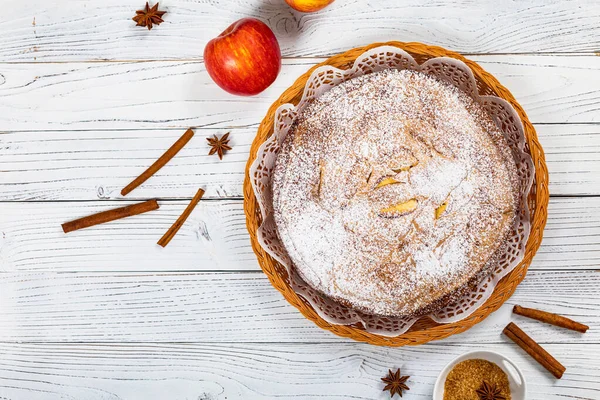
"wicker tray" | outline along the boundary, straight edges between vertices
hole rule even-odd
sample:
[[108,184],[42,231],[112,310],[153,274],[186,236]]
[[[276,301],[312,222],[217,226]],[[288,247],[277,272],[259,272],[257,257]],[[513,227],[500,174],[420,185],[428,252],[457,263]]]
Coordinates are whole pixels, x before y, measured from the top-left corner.
[[[423,344],[432,340],[441,339],[465,331],[499,308],[513,293],[518,285],[524,278],[532,259],[540,245],[547,216],[548,194],[548,173],[543,151],[533,127],[523,110],[509,91],[500,84],[493,76],[486,72],[477,64],[456,53],[438,47],[415,43],[387,42],[353,49],[330,58],[324,62],[315,66],[305,73],[272,104],[259,127],[251,148],[244,184],[244,207],[247,225],[253,249],[257,256],[259,263],[275,288],[307,318],[322,328],[341,336],[377,345],[398,346]],[[531,222],[531,231],[523,261],[508,275],[498,283],[492,295],[481,307],[468,317],[455,323],[437,324],[428,317],[424,317],[418,321],[404,334],[394,337],[386,337],[367,332],[360,326],[333,325],[322,319],[307,302],[289,287],[286,269],[265,252],[258,243],[256,233],[261,221],[260,213],[249,178],[249,169],[255,159],[258,148],[273,132],[275,110],[281,105],[287,103],[297,104],[302,96],[306,81],[314,69],[323,65],[330,65],[343,69],[351,67],[358,56],[370,49],[383,45],[396,46],[411,54],[419,64],[432,57],[451,57],[461,60],[469,66],[476,77],[480,94],[497,96],[509,102],[519,114],[523,123],[527,144],[535,166],[535,179],[529,200],[532,217]]]

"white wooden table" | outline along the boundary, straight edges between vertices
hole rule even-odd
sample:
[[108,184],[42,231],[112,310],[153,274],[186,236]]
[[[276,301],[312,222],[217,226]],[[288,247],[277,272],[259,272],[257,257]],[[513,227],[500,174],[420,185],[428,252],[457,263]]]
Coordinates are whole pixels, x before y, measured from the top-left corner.
[[[600,60],[600,2],[596,0],[388,0],[339,0],[323,12],[303,15],[291,11],[282,0],[163,0],[160,5],[168,11],[163,24],[149,32],[130,21],[144,0],[0,0],[0,307],[0,399],[112,399],[388,399],[380,379],[390,367],[412,376],[405,399],[430,399],[435,378],[445,363],[465,351],[482,348],[496,350],[514,358],[528,377],[530,399],[600,399]],[[323,58],[352,47],[387,40],[422,41],[462,52],[492,73],[515,94],[535,124],[547,156],[552,195],[544,241],[527,276],[513,297],[495,314],[466,333],[420,347],[380,348],[341,339],[313,325],[283,299],[261,272],[249,244],[242,207],[242,183],[248,152],[257,126],[271,102],[302,73]],[[281,74],[273,86],[255,98],[232,97],[215,86],[206,73],[201,56],[205,43],[234,21],[247,15],[266,21],[278,36],[285,59]],[[160,199],[161,210],[64,236],[59,224],[81,216],[155,196]],[[512,318],[568,367],[564,379],[557,381],[499,333]],[[167,167],[123,200],[118,191],[148,166],[190,126],[196,127],[196,137]],[[513,303],[551,310],[589,324],[593,328],[585,336],[510,316]],[[183,209],[198,187],[207,188],[205,198],[166,250],[155,244]],[[221,161],[208,153],[205,137],[230,131],[234,149]]]

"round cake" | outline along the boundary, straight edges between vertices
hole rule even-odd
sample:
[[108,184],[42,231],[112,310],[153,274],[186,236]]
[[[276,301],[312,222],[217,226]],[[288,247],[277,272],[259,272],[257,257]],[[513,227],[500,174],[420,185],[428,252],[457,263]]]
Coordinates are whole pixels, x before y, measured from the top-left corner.
[[390,316],[418,316],[437,311],[456,300],[490,274],[504,252],[518,212],[517,168],[511,150],[502,133],[485,111],[468,96],[455,87],[423,73],[412,71],[385,70],[345,81],[314,100],[299,112],[278,153],[272,183],[274,216],[279,236],[297,272],[310,286],[340,303],[365,313]]

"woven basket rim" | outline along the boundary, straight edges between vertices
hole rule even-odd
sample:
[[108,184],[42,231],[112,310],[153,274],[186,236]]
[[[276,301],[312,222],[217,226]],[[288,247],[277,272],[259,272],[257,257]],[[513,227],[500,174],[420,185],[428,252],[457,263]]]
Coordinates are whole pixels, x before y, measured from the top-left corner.
[[[510,92],[492,76],[475,63],[454,52],[439,47],[413,42],[408,43],[392,41],[355,48],[329,58],[323,62],[316,65],[303,74],[272,104],[260,125],[251,147],[245,173],[244,188],[244,210],[252,247],[262,269],[276,289],[280,291],[289,303],[296,307],[306,318],[312,321],[320,327],[340,336],[377,345],[396,346],[424,344],[432,340],[438,340],[466,330],[480,322],[501,306],[514,292],[517,286],[524,278],[532,259],[540,245],[547,218],[547,208],[549,199],[548,184],[548,173],[544,153],[533,126],[522,108]],[[351,67],[355,59],[367,50],[384,45],[396,47],[408,52],[416,58],[449,57],[460,60],[469,66],[478,80],[494,91],[497,96],[509,102],[519,115],[522,121],[526,139],[535,167],[535,184],[532,190],[534,197],[530,200],[536,205],[532,209],[531,231],[523,260],[516,268],[499,282],[489,299],[470,316],[456,323],[437,324],[427,317],[422,317],[407,333],[394,337],[388,337],[366,332],[361,326],[333,325],[321,318],[305,299],[294,292],[280,274],[277,261],[262,249],[257,240],[257,230],[260,223],[260,214],[249,176],[250,167],[256,158],[258,148],[272,134],[275,112],[280,105],[287,103],[297,103],[303,92],[307,79],[316,68],[325,65],[331,65],[343,69]]]

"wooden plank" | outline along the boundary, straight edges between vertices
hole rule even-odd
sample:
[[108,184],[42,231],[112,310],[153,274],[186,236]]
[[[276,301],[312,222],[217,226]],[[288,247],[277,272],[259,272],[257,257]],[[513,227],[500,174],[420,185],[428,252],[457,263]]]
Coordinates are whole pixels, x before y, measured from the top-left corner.
[[[69,398],[82,400],[160,398],[174,400],[259,399],[289,398],[314,399],[387,399],[381,379],[390,368],[400,368],[403,373],[411,376],[407,383],[411,389],[403,396],[412,399],[430,399],[437,376],[446,364],[461,354],[479,349],[478,345],[468,344],[441,347],[437,345],[399,348],[384,348],[355,343],[315,344],[296,343],[285,345],[236,344],[232,345],[180,344],[103,345],[99,344],[42,345],[22,344],[0,344],[0,392],[4,398],[15,399],[48,400]],[[597,378],[600,362],[596,356],[600,351],[599,344],[580,345],[573,343],[566,345],[549,345],[547,349],[568,366],[564,379],[557,381],[512,344],[486,345],[487,350],[500,352],[515,361],[525,374],[528,387],[528,400],[572,399],[589,400],[600,397],[600,383]]]
[[[124,63],[0,64],[0,125],[4,131],[25,130],[96,130],[129,129],[206,127],[223,128],[255,125],[260,122],[271,103],[303,73],[310,67],[323,59],[286,59],[280,76],[268,90],[252,98],[229,95],[216,87],[206,72],[201,61],[173,61]],[[600,56],[516,55],[497,55],[472,57],[510,89],[535,123],[579,123],[600,122],[598,107],[600,99]]]
[[[60,226],[63,222],[122,205],[123,201],[35,203],[0,203],[0,272],[29,272],[46,271],[77,272],[168,271],[258,271],[259,267],[250,244],[241,200],[223,201],[202,200],[172,242],[164,249],[155,244],[187,205],[187,201],[160,201],[160,210],[64,235]],[[600,232],[600,205],[597,198],[552,198],[549,210],[549,218],[543,243],[532,265],[533,269],[557,270],[597,269],[600,259],[600,244],[597,239]]]
[[[5,273],[0,275],[0,341],[21,342],[293,342],[335,342],[342,340],[309,322],[277,292],[262,273],[214,273],[116,274],[48,273]],[[512,304],[519,304],[562,314],[593,327],[600,325],[600,273],[596,271],[531,271],[512,298],[496,313],[463,335],[447,338],[444,343],[502,343],[501,330],[511,319]],[[584,335],[519,317],[512,317],[516,321],[537,340],[544,343],[600,343],[600,332],[595,328]]]
[[[121,199],[120,190],[138,176],[178,139],[183,129],[153,131],[144,130],[136,131],[119,130],[99,131],[17,132],[0,134],[0,201],[76,200]],[[205,198],[243,197],[242,184],[251,143],[256,133],[256,128],[238,128],[230,130],[218,129],[198,129],[191,140],[168,164],[142,185],[126,196],[127,200],[153,197],[189,199],[200,186],[206,189]],[[221,161],[216,155],[208,156],[209,147],[205,138],[215,135],[220,136],[229,131],[233,149],[227,152]]]
[[136,26],[130,19],[144,3],[107,0],[100,2],[61,0],[48,3],[41,0],[31,0],[27,2],[13,1],[5,8],[0,33],[0,58],[5,61],[59,61],[176,59],[201,57],[205,44],[236,20],[246,17],[259,18],[268,24],[277,35],[284,56],[317,56],[334,54],[353,47],[394,39],[430,43],[468,53],[583,52],[597,51],[600,40],[600,30],[597,22],[600,15],[600,6],[596,0],[580,0],[575,4],[558,0],[533,0],[507,3],[494,1],[442,0],[431,3],[415,0],[392,1],[384,3],[377,0],[351,0],[339,1],[320,13],[304,14],[293,12],[282,0],[201,0],[192,2],[171,0],[160,4],[167,12],[164,23],[150,32]]
[[0,241],[0,271],[37,271],[49,269],[59,271],[136,271],[165,270],[259,270],[256,258],[250,246],[241,201],[209,201],[203,199],[166,249],[155,244],[187,206],[187,201],[160,201],[160,210],[67,234],[62,233],[60,223],[123,205],[122,202],[31,203],[0,203],[0,230],[2,234]]
[[545,153],[550,179],[550,195],[600,195],[600,125],[563,125],[539,125],[535,127]]
[[[149,166],[181,135],[182,129],[149,131],[110,130],[106,131],[59,131],[37,132],[28,131],[0,134],[0,201],[24,201],[121,199],[120,190]],[[206,189],[205,198],[243,197],[242,186],[249,149],[256,134],[256,127],[230,129],[199,129],[189,144],[164,168],[140,187],[127,195],[127,199],[145,199],[151,197],[178,199],[189,199],[200,186]],[[554,195],[600,195],[600,124],[586,125],[557,125],[537,125],[537,131],[545,151],[550,175],[550,192]],[[221,162],[216,156],[208,156],[209,149],[205,138],[214,135],[221,135],[230,130],[232,148]]]

